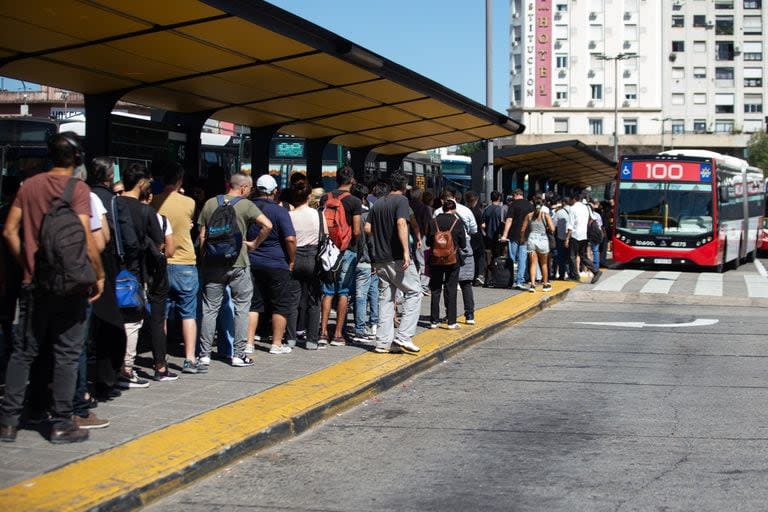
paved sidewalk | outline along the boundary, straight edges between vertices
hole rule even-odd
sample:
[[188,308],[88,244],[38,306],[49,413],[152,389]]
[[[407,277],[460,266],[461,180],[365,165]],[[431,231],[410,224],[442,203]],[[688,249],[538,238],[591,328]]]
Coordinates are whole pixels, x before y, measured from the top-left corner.
[[[393,364],[381,364],[382,356],[374,359],[379,367],[357,367],[350,371],[350,365],[369,350],[365,346],[332,347],[323,351],[307,351],[300,348],[286,356],[273,356],[264,351],[255,354],[256,366],[245,368],[234,368],[222,362],[213,360],[209,373],[202,375],[182,375],[177,382],[153,383],[149,389],[128,391],[112,402],[100,404],[96,411],[99,415],[112,421],[110,428],[91,432],[91,439],[84,444],[59,446],[51,445],[38,431],[22,430],[16,443],[0,447],[0,487],[10,492],[0,491],[0,502],[12,505],[14,484],[25,481],[22,487],[34,486],[38,477],[79,460],[88,462],[98,453],[108,457],[114,448],[151,438],[150,433],[161,435],[172,426],[184,428],[185,420],[194,421],[209,413],[224,410],[227,403],[236,408],[243,402],[266,397],[272,389],[280,390],[300,382],[308,382],[295,396],[307,402],[299,405],[315,416],[305,417],[277,411],[274,420],[300,419],[302,429],[323,418],[322,405],[332,407],[354,402],[354,393],[386,388],[387,384],[371,385],[378,380],[404,378],[408,366],[415,366],[409,360],[418,361],[422,357],[392,357]],[[418,336],[417,343],[427,342],[426,357],[432,351],[439,357],[446,357],[440,346],[454,343],[457,347],[463,337],[483,332],[484,324],[499,324],[515,315],[524,315],[530,310],[544,305],[548,297],[562,296],[572,285],[558,283],[552,294],[474,288],[478,325],[473,328],[466,326],[461,331],[430,331]],[[338,388],[334,392],[332,378],[344,380],[347,375],[361,378],[358,391]],[[315,398],[312,393],[322,388],[330,389],[323,398]],[[429,300],[426,296],[422,304],[422,316],[428,312]],[[149,467],[157,453],[144,453]],[[522,305],[516,310],[515,302],[504,301],[515,296]],[[77,502],[67,504],[66,509],[81,509]],[[215,420],[226,429],[227,416]],[[119,508],[130,508],[140,504],[129,502]],[[171,367],[178,367],[180,359],[171,359]],[[487,308],[502,301],[501,307]],[[163,445],[153,447],[162,453]],[[319,381],[306,380],[315,376]],[[86,509],[99,501],[95,499]],[[269,429],[262,432],[269,437]],[[291,430],[300,430],[294,425]]]

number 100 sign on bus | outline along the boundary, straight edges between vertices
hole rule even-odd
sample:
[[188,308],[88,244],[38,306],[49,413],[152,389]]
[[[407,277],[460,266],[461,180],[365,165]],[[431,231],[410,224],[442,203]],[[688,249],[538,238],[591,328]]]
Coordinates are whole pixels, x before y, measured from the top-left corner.
[[744,160],[704,150],[674,150],[655,155],[631,155],[623,157],[619,167],[615,211],[615,232],[613,240],[613,257],[617,263],[635,263],[655,265],[693,265],[714,268],[721,272],[728,264],[735,268],[743,260],[750,260],[755,257],[764,211],[764,180],[762,171],[749,165]]

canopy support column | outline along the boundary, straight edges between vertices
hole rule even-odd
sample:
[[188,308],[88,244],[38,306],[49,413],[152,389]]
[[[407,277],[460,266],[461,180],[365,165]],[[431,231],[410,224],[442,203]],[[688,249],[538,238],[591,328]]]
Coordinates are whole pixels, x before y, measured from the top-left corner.
[[251,174],[254,180],[259,176],[269,172],[269,164],[272,139],[280,125],[272,125],[264,127],[250,127],[250,154]]
[[327,145],[333,137],[324,137],[326,138],[306,139],[305,144],[305,154],[307,169],[307,176],[309,183],[312,188],[323,187],[322,172],[322,161],[323,153]]
[[87,160],[99,156],[106,156],[110,154],[111,134],[111,112],[122,94],[115,93],[106,93],[104,94],[88,94],[84,95],[84,104],[86,112],[86,134],[85,145]]
[[349,150],[351,157],[349,164],[354,171],[355,177],[358,182],[365,182],[365,163],[373,147],[372,145],[367,147],[353,148],[349,148]]

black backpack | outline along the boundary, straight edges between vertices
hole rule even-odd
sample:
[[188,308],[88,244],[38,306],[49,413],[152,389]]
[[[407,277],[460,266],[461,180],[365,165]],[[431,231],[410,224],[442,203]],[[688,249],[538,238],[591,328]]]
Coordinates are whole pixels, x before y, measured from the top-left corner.
[[205,227],[205,256],[208,260],[223,264],[231,264],[236,260],[242,248],[243,236],[238,226],[234,206],[242,197],[237,197],[230,200],[225,199],[223,195],[217,195],[218,207],[215,209]]
[[600,244],[603,239],[603,233],[601,228],[597,222],[590,215],[589,222],[588,220],[587,237],[588,241],[594,244]]
[[72,177],[68,182],[61,198],[52,201],[50,208],[43,218],[39,234],[39,246],[36,256],[34,277],[37,289],[58,296],[87,295],[92,286],[96,283],[96,275],[87,252],[87,241],[85,229],[79,217],[71,206],[74,190],[78,180]]

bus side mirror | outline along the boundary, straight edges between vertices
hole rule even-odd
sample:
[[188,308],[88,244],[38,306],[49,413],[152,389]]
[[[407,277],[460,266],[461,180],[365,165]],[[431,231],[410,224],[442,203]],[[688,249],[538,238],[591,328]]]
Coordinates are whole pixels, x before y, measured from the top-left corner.
[[721,185],[718,187],[718,191],[719,201],[722,202],[727,202],[729,199],[728,189],[727,185]]

